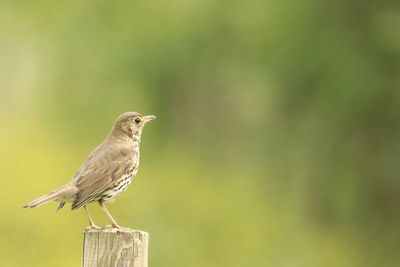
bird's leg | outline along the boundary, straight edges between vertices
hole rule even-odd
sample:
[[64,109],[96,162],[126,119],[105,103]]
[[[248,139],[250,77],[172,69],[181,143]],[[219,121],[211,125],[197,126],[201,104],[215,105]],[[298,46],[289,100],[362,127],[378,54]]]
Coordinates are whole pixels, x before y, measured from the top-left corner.
[[111,221],[112,222],[111,226],[114,228],[121,228],[112,216],[105,206],[103,201],[99,201],[99,203],[102,208],[108,217]]
[[85,210],[89,220],[89,226],[86,228],[92,229],[90,228],[101,229],[100,227],[95,224],[94,223],[86,206],[85,204],[84,206],[83,206]]

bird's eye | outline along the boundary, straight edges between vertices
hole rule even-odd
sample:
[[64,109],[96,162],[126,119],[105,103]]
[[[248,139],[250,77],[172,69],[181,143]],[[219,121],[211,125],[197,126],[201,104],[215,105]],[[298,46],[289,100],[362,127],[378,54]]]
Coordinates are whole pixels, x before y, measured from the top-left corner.
[[141,119],[140,121],[140,117],[139,119],[138,117],[134,119],[135,123],[138,123],[136,124],[140,123]]

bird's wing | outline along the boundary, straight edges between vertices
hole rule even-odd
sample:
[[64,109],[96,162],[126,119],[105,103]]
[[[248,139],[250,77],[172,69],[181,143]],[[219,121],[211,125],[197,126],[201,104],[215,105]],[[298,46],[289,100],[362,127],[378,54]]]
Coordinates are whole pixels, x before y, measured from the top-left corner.
[[82,166],[73,180],[73,182],[79,190],[72,205],[72,210],[76,209],[86,204],[96,198],[105,190],[112,185],[114,181],[126,173],[133,163],[131,159],[129,148],[125,147],[108,147],[104,145],[95,150],[88,158]]

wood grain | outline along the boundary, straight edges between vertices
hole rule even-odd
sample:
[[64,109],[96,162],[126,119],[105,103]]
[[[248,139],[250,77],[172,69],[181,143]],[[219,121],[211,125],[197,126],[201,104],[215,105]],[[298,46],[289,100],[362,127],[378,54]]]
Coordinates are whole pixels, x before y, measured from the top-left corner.
[[84,232],[83,257],[82,262],[82,267],[112,267],[116,266],[131,267],[148,267],[148,243],[149,235],[147,232],[125,228],[118,229],[108,228],[104,228],[102,229],[89,229]]

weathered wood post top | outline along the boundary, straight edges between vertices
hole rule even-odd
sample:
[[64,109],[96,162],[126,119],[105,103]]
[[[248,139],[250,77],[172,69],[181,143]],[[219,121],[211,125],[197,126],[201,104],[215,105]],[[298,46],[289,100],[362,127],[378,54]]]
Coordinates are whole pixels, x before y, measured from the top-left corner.
[[96,229],[89,229],[85,230],[84,235],[83,253],[82,266],[85,267],[114,267],[118,266],[135,267],[148,267],[148,243],[149,235],[147,232],[125,228],[116,229],[106,227],[108,228]]

